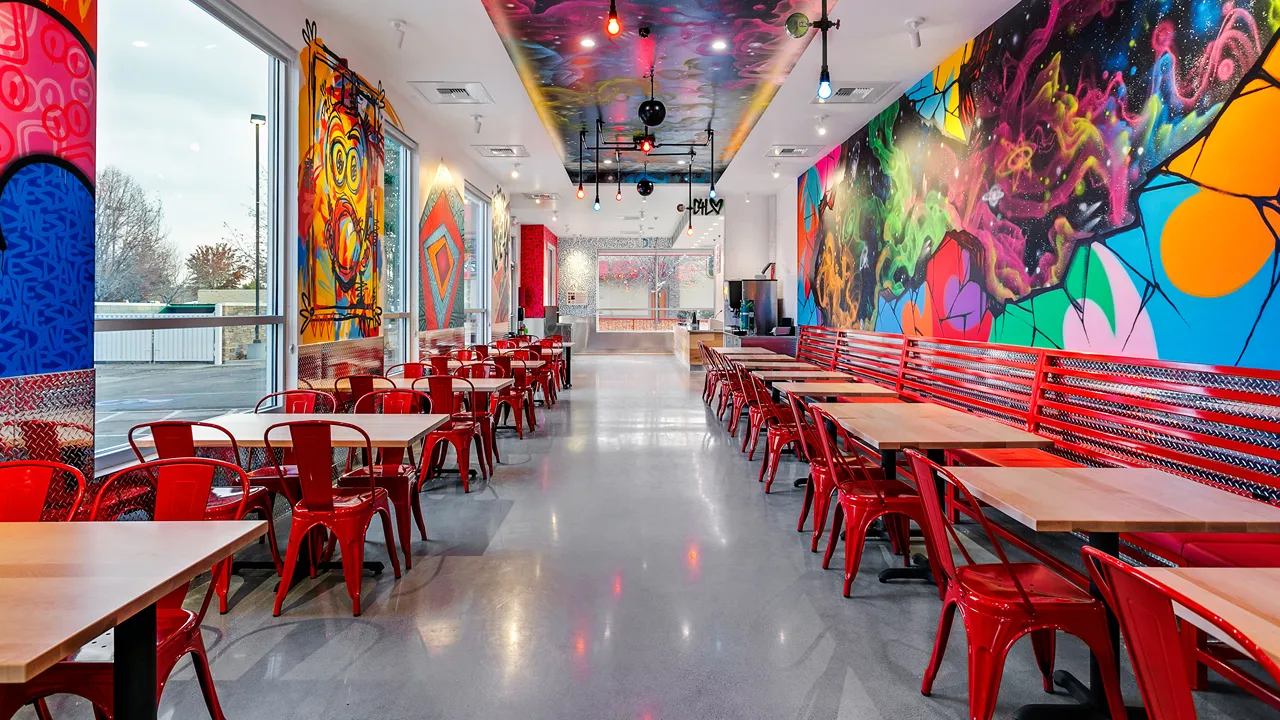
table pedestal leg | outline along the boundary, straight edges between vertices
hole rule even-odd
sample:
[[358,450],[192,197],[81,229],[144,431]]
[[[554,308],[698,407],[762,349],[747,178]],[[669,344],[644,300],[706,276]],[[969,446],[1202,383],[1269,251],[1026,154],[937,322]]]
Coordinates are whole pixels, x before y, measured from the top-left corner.
[[113,683],[115,708],[114,717],[131,720],[155,720],[157,716],[157,701],[156,606],[152,604],[139,611],[116,626],[114,641]]
[[[878,577],[881,583],[885,583],[896,580],[922,580],[934,583],[934,578],[926,558],[914,554],[911,559],[912,566],[902,568],[890,568],[881,572]],[[897,452],[892,450],[881,451],[881,466],[886,478],[890,480],[897,478]],[[929,450],[925,452],[931,460],[941,464],[945,461],[945,452],[936,450]],[[944,490],[939,490],[940,498]]]
[[565,379],[564,388],[572,388],[572,347],[563,347],[565,364]]
[[[1049,720],[1105,717],[1109,716],[1104,688],[1104,679],[1096,656],[1090,655],[1090,679],[1088,687],[1068,671],[1058,670],[1053,675],[1054,683],[1068,692],[1079,703],[1074,705],[1044,704],[1023,706],[1014,713],[1015,720]],[[1119,557],[1119,534],[1111,532],[1095,532],[1089,534],[1089,544],[1109,555]],[[1120,658],[1120,634],[1117,619],[1108,607],[1107,613],[1109,637],[1114,656]],[[1144,708],[1126,707],[1128,720],[1145,720],[1147,716]],[[1090,580],[1090,594],[1101,601],[1102,597],[1098,587]]]

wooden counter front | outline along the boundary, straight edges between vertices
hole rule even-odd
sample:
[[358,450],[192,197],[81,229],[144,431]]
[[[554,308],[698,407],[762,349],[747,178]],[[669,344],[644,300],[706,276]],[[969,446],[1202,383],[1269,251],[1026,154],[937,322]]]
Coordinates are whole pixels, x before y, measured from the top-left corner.
[[699,343],[705,344],[709,347],[721,347],[723,340],[723,333],[719,331],[706,331],[694,330],[685,326],[677,326],[674,331],[674,354],[685,367],[691,369],[700,368],[703,364]]

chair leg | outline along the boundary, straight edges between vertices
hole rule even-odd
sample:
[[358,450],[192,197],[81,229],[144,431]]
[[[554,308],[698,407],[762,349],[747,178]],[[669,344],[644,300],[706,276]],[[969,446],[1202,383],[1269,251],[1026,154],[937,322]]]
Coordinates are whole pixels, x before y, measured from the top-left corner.
[[1080,626],[1088,628],[1087,636],[1079,636],[1091,650],[1097,660],[1104,683],[1104,691],[1112,718],[1125,718],[1127,713],[1119,684],[1119,673],[1117,661],[1107,630],[1108,626],[1104,614],[1100,612],[1096,621]]
[[461,479],[463,485],[464,493],[469,493],[469,454],[469,440],[464,438],[450,440],[456,452],[458,466]]
[[770,461],[770,470],[765,485],[765,494],[769,493],[781,461],[782,450],[791,443],[784,442],[782,437],[772,433],[767,438],[766,442],[767,446],[767,456]]
[[[811,552],[817,552],[819,543],[824,531],[828,512],[831,502],[832,491],[823,488],[815,489],[814,512],[814,528],[811,540]],[[811,476],[810,483],[815,482]]]
[[753,431],[749,451],[749,460],[753,460],[759,441],[761,433],[765,433],[766,439],[766,449],[768,444],[768,429],[764,427],[763,421],[759,421],[756,425]]
[[823,569],[828,569],[838,541],[839,541],[840,531],[844,518],[844,511],[841,503],[837,501],[835,505],[832,523],[832,529],[828,541],[828,545],[823,557],[822,566]]
[[1042,674],[1043,688],[1046,693],[1053,693],[1053,682],[1052,677],[1055,663],[1056,647],[1056,631],[1051,628],[1031,631],[1031,640],[1037,665]]
[[1207,689],[1208,679],[1208,667],[1199,660],[1198,655],[1207,642],[1208,637],[1206,632],[1184,621],[1180,628],[1180,635],[1186,669],[1189,683],[1194,691],[1202,691]]
[[[360,531],[368,527],[351,524],[336,532],[341,546],[341,563],[346,587],[352,602],[353,616],[361,616],[361,588],[363,576],[363,565],[365,538],[365,533]],[[393,534],[388,517],[384,529],[386,536],[388,553],[394,560],[398,560],[394,546]]]
[[[805,486],[805,491],[801,511],[797,525],[797,532],[803,532],[805,520],[806,520],[813,504],[814,496],[814,483],[811,476]],[[816,510],[815,512],[815,525],[816,523]]]
[[851,597],[851,588],[860,566],[861,557],[865,547],[867,530],[877,516],[875,512],[860,506],[855,506],[852,511],[846,510],[848,517],[845,535],[845,570],[843,592],[845,597]]
[[397,478],[385,486],[394,512],[394,520],[398,537],[405,559],[405,569],[411,569],[412,565],[411,541],[412,525],[412,492],[407,479],[403,481]]
[[943,604],[936,635],[934,648],[928,665],[925,671],[920,693],[925,696],[931,695],[931,690],[944,657],[957,608],[956,603],[949,600]]
[[[300,523],[295,520],[292,524],[286,554],[284,568],[276,595],[273,612],[273,616],[278,617],[281,613],[283,602],[292,582],[301,548],[304,542],[314,546],[311,536],[311,529],[315,526],[305,523]],[[314,547],[312,548],[311,555],[313,567],[317,560]]]
[[192,642],[198,646],[191,653],[193,667],[207,708],[212,720],[226,720],[217,695],[203,640],[197,628]]
[[421,507],[421,496],[420,491],[417,487],[413,487],[410,492],[411,508],[415,523],[419,531],[421,540],[425,542],[428,540],[426,532],[424,520]]
[[482,433],[478,432],[472,437],[477,456],[477,462],[484,478],[487,479],[491,476],[491,472],[486,463],[486,455],[484,451],[484,446]]
[[992,616],[972,612],[963,616],[968,642],[969,689],[969,710],[970,720],[990,720],[994,713],[1001,683],[1005,662],[1010,648],[1020,636],[1022,627]]
[[[381,516],[384,538],[388,551],[388,555],[393,568],[393,577],[398,580],[402,575],[395,547],[395,543],[389,510],[385,505],[380,507],[375,507],[375,513]],[[368,524],[365,524],[365,532],[360,535],[362,541],[367,533]],[[363,553],[363,543],[361,546]],[[370,524],[373,518],[370,518]]]

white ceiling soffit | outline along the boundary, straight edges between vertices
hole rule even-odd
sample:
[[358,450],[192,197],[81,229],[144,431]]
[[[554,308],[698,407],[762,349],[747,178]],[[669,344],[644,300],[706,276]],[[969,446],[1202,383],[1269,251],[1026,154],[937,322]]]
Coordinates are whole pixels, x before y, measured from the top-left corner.
[[437,105],[490,105],[495,102],[482,83],[472,82],[415,81],[408,83],[427,101]]
[[[815,38],[750,135],[716,187],[724,193],[776,194],[785,184],[794,187],[795,178],[864,125],[917,81],[1016,4],[1017,0],[913,0],[907,9],[899,3],[873,3],[866,0],[839,0],[831,11],[832,20],[841,20],[841,28],[829,31],[829,69],[836,78],[856,78],[858,82],[832,83],[836,88],[853,86],[880,90],[880,98],[854,103],[814,103],[821,64],[821,42]],[[774,146],[802,147],[821,143],[817,151],[790,158],[774,157],[770,151]],[[920,27],[922,47],[913,49],[905,22],[916,16],[926,19]],[[820,137],[816,130],[818,116],[823,116],[827,134]],[[772,178],[774,163],[779,165],[780,178]]]

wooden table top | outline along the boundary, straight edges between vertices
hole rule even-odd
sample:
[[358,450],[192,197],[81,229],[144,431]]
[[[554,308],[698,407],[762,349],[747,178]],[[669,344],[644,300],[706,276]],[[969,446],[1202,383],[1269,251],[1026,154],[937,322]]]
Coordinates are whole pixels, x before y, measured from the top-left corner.
[[212,567],[214,563],[266,534],[264,521],[203,522],[0,523],[0,645],[0,684],[28,681],[111,628]]
[[814,369],[816,370],[757,370],[752,372],[766,382],[817,380],[848,380],[850,376],[848,374],[834,371]]
[[562,348],[543,348],[535,346],[531,346],[527,348],[501,349],[491,349],[490,354],[501,355],[510,354],[518,350],[526,349],[541,353],[549,352],[554,356],[561,356],[564,352]]
[[1003,448],[1041,448],[1053,446],[1052,440],[988,419],[932,403],[899,403],[869,404],[823,403],[816,406],[830,414],[855,437],[879,450],[899,450],[910,448],[925,450]]
[[[1280,568],[1141,568],[1141,572],[1178,591],[1228,622],[1257,644],[1273,660],[1280,664]],[[1180,605],[1175,605],[1175,612],[1202,629],[1239,648],[1237,644],[1209,623]]]
[[[542,368],[546,363],[540,360],[532,360],[524,361],[513,359],[512,362],[514,368],[523,368],[527,370],[536,370]],[[449,365],[450,369],[459,369],[460,367],[487,362],[483,360],[476,360],[466,361],[450,360]]]
[[752,357],[740,357],[730,359],[732,363],[749,370],[820,370],[825,369],[806,362],[780,358],[772,358],[756,359]]
[[[240,447],[264,447],[264,434],[269,427],[282,423],[317,420],[341,422],[356,425],[369,434],[373,448],[404,448],[424,439],[426,435],[447,422],[450,416],[439,414],[408,414],[404,415],[362,414],[287,414],[273,413],[251,414],[226,414],[205,421],[223,427],[231,433]],[[196,427],[193,431],[196,446],[204,447],[230,447],[225,435],[209,428]],[[347,428],[333,428],[332,441],[335,447],[364,447],[366,441],[357,433]],[[291,441],[287,428],[280,428],[272,433],[272,447],[291,447]],[[148,447],[154,443],[149,435],[137,439],[139,446]]]
[[861,382],[788,382],[775,384],[774,388],[780,392],[805,397],[897,397],[897,391],[871,383]]
[[977,497],[1030,528],[1042,532],[1280,532],[1280,509],[1153,468],[1023,468],[956,467],[951,471]]
[[[508,378],[475,378],[470,380],[474,385],[476,392],[490,393],[505,389],[513,385],[515,380]],[[398,376],[390,378],[379,378],[374,381],[375,388],[382,389],[388,389],[393,387],[397,389],[413,389],[415,379]],[[332,392],[336,389],[336,379],[323,379],[307,381],[312,387],[311,389]],[[454,380],[453,389],[457,392],[469,391],[470,387],[460,380]]]
[[717,347],[710,349],[725,355],[752,355],[756,354],[763,355],[781,355],[766,348],[756,347]]

